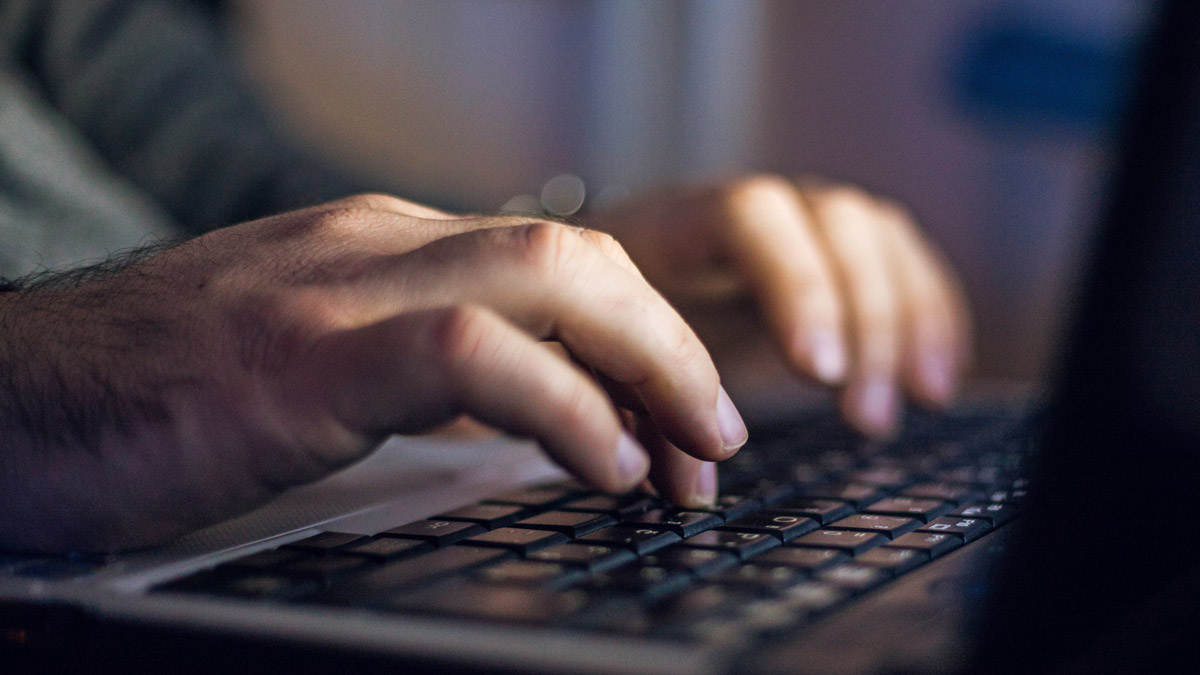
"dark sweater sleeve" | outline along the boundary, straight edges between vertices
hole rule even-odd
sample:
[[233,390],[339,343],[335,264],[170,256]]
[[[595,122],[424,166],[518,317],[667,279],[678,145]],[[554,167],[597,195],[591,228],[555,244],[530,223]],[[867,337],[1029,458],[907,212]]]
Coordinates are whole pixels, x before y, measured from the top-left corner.
[[0,3],[0,57],[24,72],[115,169],[159,201],[183,225],[195,233],[377,187],[329,166],[294,142],[251,90],[221,36],[219,18],[209,6],[177,0],[5,0]]

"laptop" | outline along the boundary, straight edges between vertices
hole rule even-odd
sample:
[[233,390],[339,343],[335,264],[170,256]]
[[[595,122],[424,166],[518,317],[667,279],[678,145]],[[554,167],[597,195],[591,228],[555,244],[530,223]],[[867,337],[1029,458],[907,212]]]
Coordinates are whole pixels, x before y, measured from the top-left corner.
[[0,558],[0,671],[80,672],[113,669],[188,672],[230,671],[656,673],[1163,672],[1199,662],[1194,631],[1186,623],[1200,599],[1200,572],[1190,517],[1200,500],[1200,227],[1200,67],[1200,6],[1184,1],[1166,4],[1127,120],[1123,149],[1056,380],[1045,397],[971,400],[944,415],[911,411],[899,440],[883,445],[868,443],[843,428],[829,408],[753,429],[751,443],[722,467],[722,498],[712,510],[679,511],[646,495],[598,495],[571,481],[528,444],[504,438],[470,443],[396,437],[360,465],[290,492],[260,510],[147,551],[104,557]]

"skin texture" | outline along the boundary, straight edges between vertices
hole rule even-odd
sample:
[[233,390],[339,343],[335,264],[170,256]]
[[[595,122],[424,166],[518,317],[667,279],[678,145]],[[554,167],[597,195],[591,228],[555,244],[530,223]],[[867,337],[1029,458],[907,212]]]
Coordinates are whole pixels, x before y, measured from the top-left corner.
[[248,510],[292,486],[315,480],[366,455],[390,434],[428,432],[463,416],[538,441],[551,458],[592,486],[614,492],[646,484],[682,506],[711,502],[716,494],[716,464],[743,445],[748,435],[703,344],[675,308],[710,321],[703,330],[721,330],[721,307],[755,305],[758,318],[732,313],[737,331],[759,320],[794,371],[838,387],[848,420],[873,436],[891,433],[901,391],[930,406],[948,402],[966,356],[966,314],[954,281],[901,210],[847,187],[798,188],[777,177],[756,177],[719,186],[667,192],[589,222],[617,235],[628,247],[600,231],[521,217],[456,216],[384,195],[365,195],[219,230],[117,271],[65,284],[0,295],[0,433],[6,440],[0,471],[0,548],[31,551],[118,550],[150,545]]

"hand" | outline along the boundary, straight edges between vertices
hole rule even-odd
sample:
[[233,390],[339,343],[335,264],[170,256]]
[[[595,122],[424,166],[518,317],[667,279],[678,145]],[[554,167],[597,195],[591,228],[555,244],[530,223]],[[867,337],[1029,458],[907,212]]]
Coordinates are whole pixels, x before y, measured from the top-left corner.
[[[746,431],[701,343],[675,311],[646,284],[619,245],[607,234],[526,218],[456,217],[393,198],[370,194],[216,231],[110,275],[80,284],[0,295],[0,369],[10,377],[0,395],[0,426],[6,440],[0,477],[0,548],[57,551],[73,548],[106,550],[151,544],[251,508],[289,486],[311,481],[360,458],[389,434],[429,430],[464,413],[508,431],[535,437],[551,457],[586,482],[612,492],[641,484],[653,462],[656,489],[681,504],[712,500],[716,489],[710,462],[730,456],[746,440]],[[649,455],[624,429],[622,418],[664,436]],[[576,364],[547,348],[539,340],[558,340]]]
[[[812,184],[802,187],[778,177],[757,176],[713,187],[654,193],[589,222],[620,240],[649,281],[677,306],[712,348],[724,335],[745,343],[749,326],[744,312],[726,311],[752,304],[784,362],[796,372],[826,384],[840,386],[840,404],[848,420],[868,435],[883,437],[894,432],[902,390],[921,403],[935,408],[949,403],[968,358],[970,329],[966,306],[954,276],[901,207],[849,187]],[[727,319],[725,325],[712,326],[714,317]]]

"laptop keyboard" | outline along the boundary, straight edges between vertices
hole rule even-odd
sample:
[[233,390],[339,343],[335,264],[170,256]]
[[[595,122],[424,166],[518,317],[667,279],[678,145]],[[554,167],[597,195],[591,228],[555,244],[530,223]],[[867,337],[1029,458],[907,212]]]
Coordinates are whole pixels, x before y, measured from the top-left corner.
[[711,509],[677,509],[648,494],[607,495],[569,481],[514,490],[428,519],[405,524],[368,536],[330,531],[237,559],[157,587],[155,591],[223,596],[259,602],[296,603],[562,627],[679,640],[728,641],[786,629],[813,620],[1005,525],[1020,513],[1030,448],[1030,416],[1012,407],[909,414],[901,438],[886,444],[871,443],[846,430],[832,414],[814,415],[789,427],[755,431],[739,455],[721,464],[721,497]]

